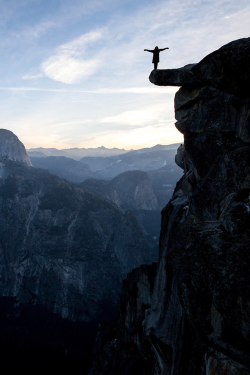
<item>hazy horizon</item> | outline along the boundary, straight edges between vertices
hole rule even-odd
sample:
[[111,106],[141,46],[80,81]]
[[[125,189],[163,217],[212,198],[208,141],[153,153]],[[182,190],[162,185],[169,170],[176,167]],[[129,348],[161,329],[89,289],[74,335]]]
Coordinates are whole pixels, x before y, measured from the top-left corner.
[[94,0],[90,2],[85,0],[59,0],[55,1],[37,0],[0,0],[1,17],[0,21],[1,33],[0,45],[1,53],[0,67],[2,73],[0,87],[0,112],[1,126],[14,132],[25,145],[27,149],[41,147],[62,149],[67,148],[95,148],[101,145],[110,148],[140,149],[158,144],[168,144],[182,142],[183,138],[174,125],[174,97],[177,87],[156,87],[147,80],[152,68],[152,55],[143,49],[153,49],[157,44],[160,48],[169,47],[169,50],[161,52],[158,69],[176,68],[192,63],[197,63],[208,54],[233,40],[249,36],[249,26],[250,8],[249,0],[212,0],[208,2],[201,0],[157,0],[153,2],[146,0],[135,2],[131,0]]
[[[31,148],[24,147],[29,151],[31,150],[44,149],[56,149],[60,151],[60,150],[77,149],[96,149],[101,148],[112,149],[116,149],[130,151],[141,149],[139,148],[137,149],[133,148],[134,149],[130,148],[130,149],[115,147],[106,147],[102,145],[101,146],[93,147],[77,147],[61,148],[61,149],[54,147],[44,147],[40,146]],[[161,144],[156,144],[150,147],[141,147],[144,148],[152,148],[158,146],[168,146],[178,144],[182,142],[175,142],[177,143]]]

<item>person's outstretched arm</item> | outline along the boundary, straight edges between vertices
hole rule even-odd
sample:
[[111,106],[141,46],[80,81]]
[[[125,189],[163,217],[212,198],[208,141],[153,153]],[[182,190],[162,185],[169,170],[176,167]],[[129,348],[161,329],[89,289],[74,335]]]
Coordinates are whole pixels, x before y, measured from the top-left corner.
[[144,51],[147,51],[153,53],[155,51],[153,50],[144,49]]
[[167,47],[166,48],[160,49],[159,50],[159,51],[163,51],[170,48]]

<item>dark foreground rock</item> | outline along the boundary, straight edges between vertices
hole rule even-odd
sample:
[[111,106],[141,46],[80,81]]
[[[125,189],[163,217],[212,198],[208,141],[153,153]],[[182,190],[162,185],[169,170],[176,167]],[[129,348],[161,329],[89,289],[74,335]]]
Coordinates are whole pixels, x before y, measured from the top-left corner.
[[34,374],[34,370],[40,373],[47,372],[64,373],[78,373],[80,369],[82,375],[87,375],[91,361],[92,352],[95,336],[98,326],[98,321],[94,320],[91,322],[78,321],[74,322],[68,319],[63,319],[60,315],[49,311],[40,304],[28,303],[23,304],[14,297],[0,297],[0,364],[2,373],[8,373],[13,374],[17,373]]
[[162,212],[159,260],[151,306],[145,313],[143,338],[147,338],[155,357],[153,363],[148,360],[153,375],[241,375],[250,373],[250,229],[250,120],[249,66],[249,38],[230,43],[207,57],[192,69],[200,69],[206,62],[208,69],[204,69],[204,85],[195,87],[183,86],[175,96],[176,126],[184,135],[184,145],[179,148],[175,161],[185,170],[183,176],[177,184],[172,198]]
[[139,374],[144,375],[151,375],[154,363],[154,356],[149,342],[143,335],[143,323],[145,316],[145,312],[151,305],[151,300],[156,272],[157,264],[153,263],[152,265],[143,265],[129,273],[126,279],[123,283],[121,300],[120,305],[120,313],[118,321],[114,323],[113,327],[101,326],[98,333],[95,349],[95,360],[89,375],[97,375],[101,374],[110,375],[135,375]]
[[250,73],[249,69],[250,61],[250,38],[245,38],[231,42],[210,54],[200,61],[196,66],[192,68],[192,71],[196,77],[200,79],[208,85],[220,90],[245,98],[250,96],[249,88],[250,86]]
[[[180,148],[177,159],[178,163],[184,170],[184,175],[177,184],[173,197],[162,213],[159,267],[156,278],[152,306],[147,315],[145,323],[145,333],[152,343],[159,340],[165,348],[162,352],[153,343],[160,374],[241,374],[250,372],[250,311],[247,306],[250,300],[250,258],[249,254],[250,234],[248,228],[250,221],[250,174],[249,121],[250,101],[230,93],[232,87],[244,87],[243,79],[238,79],[238,70],[241,65],[241,77],[248,77],[248,69],[243,69],[249,57],[244,54],[249,45],[249,38],[231,43],[210,55],[192,69],[195,73],[206,63],[209,68],[204,70],[204,80],[211,73],[211,86],[192,88],[182,87],[175,96],[176,126],[184,135],[184,147]],[[218,69],[221,74],[219,87],[225,91],[217,90],[214,83],[217,79]],[[230,54],[230,69],[227,58]]]

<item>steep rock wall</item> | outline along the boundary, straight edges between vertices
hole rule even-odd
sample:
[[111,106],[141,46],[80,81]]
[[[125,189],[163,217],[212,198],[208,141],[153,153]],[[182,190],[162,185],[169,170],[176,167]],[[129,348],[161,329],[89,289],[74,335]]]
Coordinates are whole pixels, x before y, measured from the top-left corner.
[[[177,185],[172,198],[162,212],[159,266],[156,278],[152,307],[148,312],[145,324],[145,332],[153,344],[158,368],[156,374],[235,374],[250,373],[250,276],[249,272],[250,260],[249,250],[250,238],[250,150],[249,146],[250,116],[250,95],[247,70],[245,79],[238,80],[238,66],[249,66],[250,56],[244,52],[250,48],[250,38],[242,40],[233,42],[210,55],[192,68],[193,73],[204,72],[199,77],[205,83],[182,87],[177,93],[175,98],[176,128],[184,134],[184,144],[179,151],[178,163],[184,170],[184,175]],[[165,349],[160,351],[153,341],[163,343]],[[230,67],[224,67],[230,54]],[[237,95],[241,90],[244,95]],[[225,91],[217,90],[218,86]],[[212,85],[207,87],[206,81]],[[240,72],[244,77],[245,71]]]
[[[154,70],[150,76],[151,82],[160,85],[183,85],[175,96],[176,127],[184,136],[184,144],[179,147],[176,157],[176,162],[184,171],[183,176],[177,184],[172,198],[162,211],[162,220],[158,266],[154,283],[154,290],[151,296],[151,307],[145,311],[144,330],[143,334],[150,344],[150,349],[154,356],[153,361],[147,360],[152,375],[241,375],[250,373],[250,183],[250,100],[249,77],[250,55],[250,38],[240,40],[232,42],[204,58],[199,64],[173,70]],[[130,375],[129,370],[123,374]]]

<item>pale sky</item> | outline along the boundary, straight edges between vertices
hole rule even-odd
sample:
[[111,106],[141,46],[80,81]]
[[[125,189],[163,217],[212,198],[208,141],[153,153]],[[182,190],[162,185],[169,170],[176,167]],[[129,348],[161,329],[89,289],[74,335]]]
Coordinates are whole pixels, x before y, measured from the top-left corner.
[[161,52],[159,68],[177,68],[187,64],[199,62],[204,56],[232,40],[250,36],[250,0],[165,0],[9,0],[0,0],[0,47],[1,51],[0,66],[1,75],[0,90],[0,127],[13,131],[27,148],[36,147],[54,147],[58,148],[103,146],[131,149],[182,142],[182,136],[174,127],[174,95],[178,88],[153,86],[148,80],[148,76],[153,68],[151,53],[143,52],[144,48],[153,49],[157,44],[160,48],[169,47],[167,51]]

